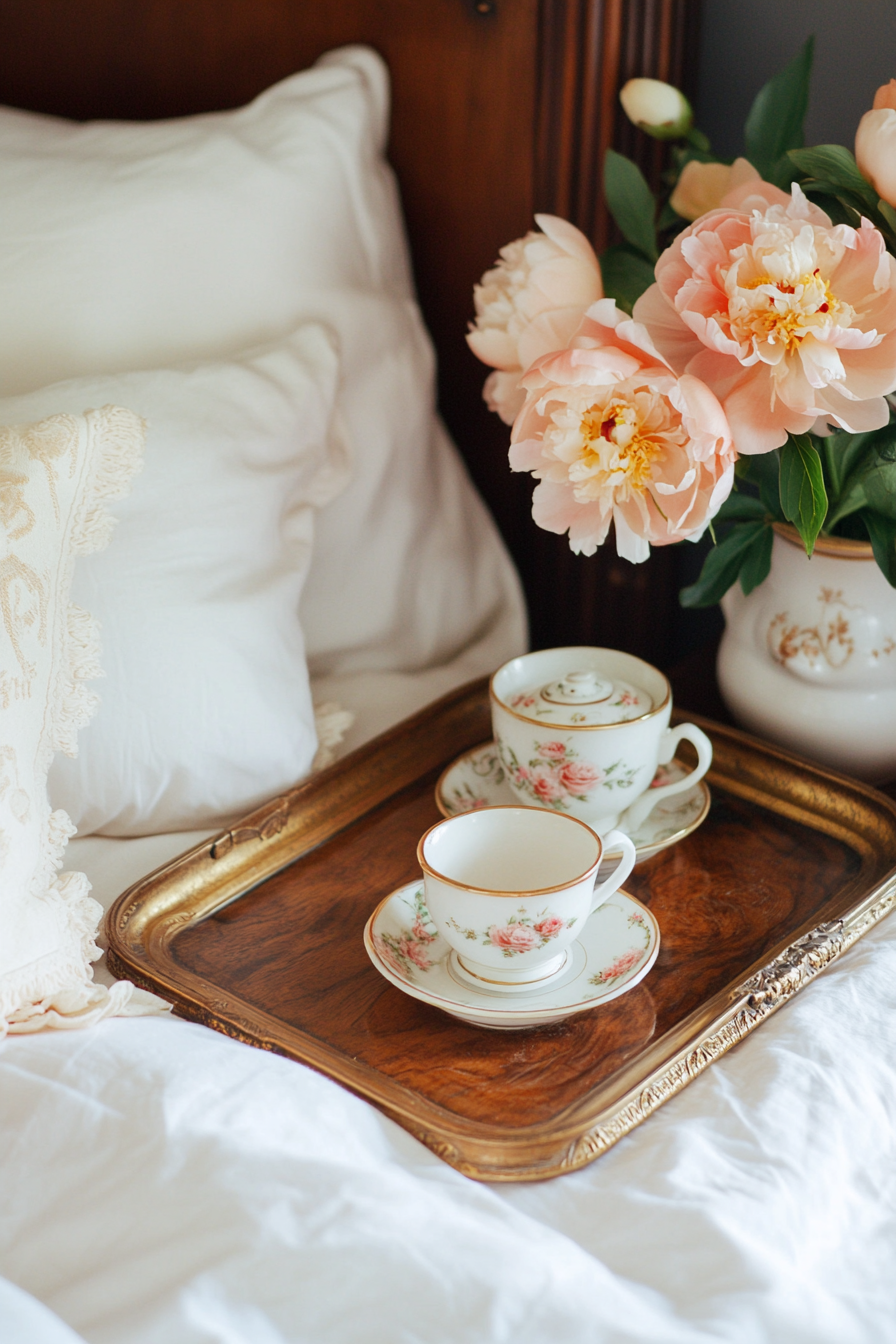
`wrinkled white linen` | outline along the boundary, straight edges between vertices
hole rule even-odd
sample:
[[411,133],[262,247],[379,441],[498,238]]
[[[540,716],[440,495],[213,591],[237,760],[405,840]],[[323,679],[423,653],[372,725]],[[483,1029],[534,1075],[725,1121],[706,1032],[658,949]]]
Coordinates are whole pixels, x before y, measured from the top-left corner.
[[6,1280],[0,1279],[0,1322],[3,1332],[3,1344],[84,1344],[82,1337],[77,1335],[41,1303]]
[[[457,1174],[373,1108],[312,1071],[175,1018],[114,1021],[87,1032],[13,1040],[0,1049],[0,1273],[45,1304],[91,1344],[503,1344],[887,1344],[896,1328],[896,919],[879,926],[791,1003],[602,1158],[581,1172],[533,1185],[478,1185]],[[71,848],[106,905],[124,885],[201,837],[182,834],[133,840],[75,839]]]

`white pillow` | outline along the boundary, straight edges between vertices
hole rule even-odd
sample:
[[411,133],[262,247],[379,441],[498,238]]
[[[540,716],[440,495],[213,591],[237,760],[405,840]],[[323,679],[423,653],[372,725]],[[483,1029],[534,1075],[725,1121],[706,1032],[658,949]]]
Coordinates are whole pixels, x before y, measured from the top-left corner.
[[109,405],[81,416],[58,415],[33,425],[0,428],[0,858],[0,1031],[31,1031],[42,1025],[81,1025],[126,1007],[134,986],[124,982],[111,991],[93,984],[90,963],[101,955],[93,941],[102,907],[89,896],[90,885],[83,873],[58,873],[72,826],[64,811],[50,811],[46,787],[47,771],[55,750],[73,752],[78,729],[87,722],[97,703],[83,682],[98,674],[95,625],[88,612],[68,602],[75,559],[108,544],[112,526],[103,501],[123,496],[140,461],[144,428],[135,414]]
[[312,554],[314,507],[327,501],[347,480],[346,458],[331,424],[339,364],[326,331],[308,323],[287,340],[227,362],[74,380],[0,403],[0,422],[34,419],[51,409],[70,411],[113,400],[136,410],[148,423],[144,471],[117,512],[120,520],[114,548],[79,565],[72,594],[100,619],[106,673],[100,712],[82,739],[77,760],[57,759],[50,773],[50,798],[69,813],[81,832],[129,835],[221,825],[293,783],[310,770],[317,742],[297,606]]
[[57,379],[226,356],[289,332],[302,320],[324,320],[338,331],[344,377],[340,401],[356,461],[355,479],[337,504],[324,512],[302,611],[309,656],[315,673],[351,672],[359,668],[410,671],[449,660],[492,626],[506,656],[519,652],[526,638],[519,584],[493,524],[434,414],[433,353],[413,298],[397,195],[383,152],[388,122],[388,78],[379,56],[355,46],[325,56],[314,68],[283,81],[240,110],[155,123],[76,123],[0,109],[0,394],[21,393]]

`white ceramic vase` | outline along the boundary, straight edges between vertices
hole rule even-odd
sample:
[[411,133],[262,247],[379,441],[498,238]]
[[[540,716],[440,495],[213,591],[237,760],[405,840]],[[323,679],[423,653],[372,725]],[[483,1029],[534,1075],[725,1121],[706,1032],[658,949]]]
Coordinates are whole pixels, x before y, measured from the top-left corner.
[[878,569],[868,544],[821,537],[810,560],[794,528],[776,526],[770,575],[746,598],[737,583],[722,601],[727,627],[719,650],[718,677],[722,694],[733,716],[746,728],[815,760],[873,783],[896,777],[896,594]]

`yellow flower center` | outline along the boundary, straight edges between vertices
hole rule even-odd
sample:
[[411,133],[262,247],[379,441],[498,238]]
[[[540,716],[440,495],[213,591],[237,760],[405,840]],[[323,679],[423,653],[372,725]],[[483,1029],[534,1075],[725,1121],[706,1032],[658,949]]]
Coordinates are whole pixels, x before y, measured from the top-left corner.
[[578,502],[607,501],[626,502],[634,496],[651,492],[657,469],[674,449],[679,448],[688,441],[679,415],[664,396],[634,378],[604,389],[584,386],[565,389],[563,399],[554,401],[544,433],[544,445],[553,464],[544,473],[546,479],[568,482]]
[[853,310],[833,294],[827,281],[818,268],[790,282],[762,274],[739,284],[730,304],[730,316],[733,333],[740,340],[756,339],[761,344],[780,348],[788,355],[795,354],[806,337],[834,323],[841,326],[849,326],[854,316]]
[[636,409],[628,403],[615,405],[605,410],[595,406],[589,407],[581,417],[580,430],[583,442],[582,462],[587,471],[623,473],[631,490],[643,490],[651,480],[653,463],[662,450],[662,446],[639,425]]

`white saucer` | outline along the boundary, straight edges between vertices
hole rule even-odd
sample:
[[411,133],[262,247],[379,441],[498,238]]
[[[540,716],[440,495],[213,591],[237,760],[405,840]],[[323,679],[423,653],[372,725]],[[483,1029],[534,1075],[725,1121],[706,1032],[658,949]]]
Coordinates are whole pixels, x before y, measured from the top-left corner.
[[[490,741],[461,754],[440,776],[435,789],[436,804],[443,816],[449,817],[481,807],[497,805],[521,805],[511,791],[494,743]],[[710,807],[710,791],[705,781],[701,780],[690,789],[659,803],[631,837],[636,847],[636,862],[641,862],[692,833],[704,821]],[[652,787],[682,778],[688,771],[674,759],[669,765],[659,767]],[[626,831],[623,815],[618,828]],[[601,867],[602,877],[611,865]],[[610,851],[607,860],[615,858]]]
[[434,928],[424,902],[423,880],[402,886],[383,900],[370,917],[364,931],[365,947],[376,969],[398,989],[461,1020],[484,1027],[514,1030],[556,1022],[619,997],[639,983],[653,966],[659,952],[660,934],[656,920],[647,908],[622,890],[615,892],[587,921],[578,939],[570,947],[566,967],[546,984],[525,993],[508,994],[475,987],[459,976],[453,963],[454,953]]

